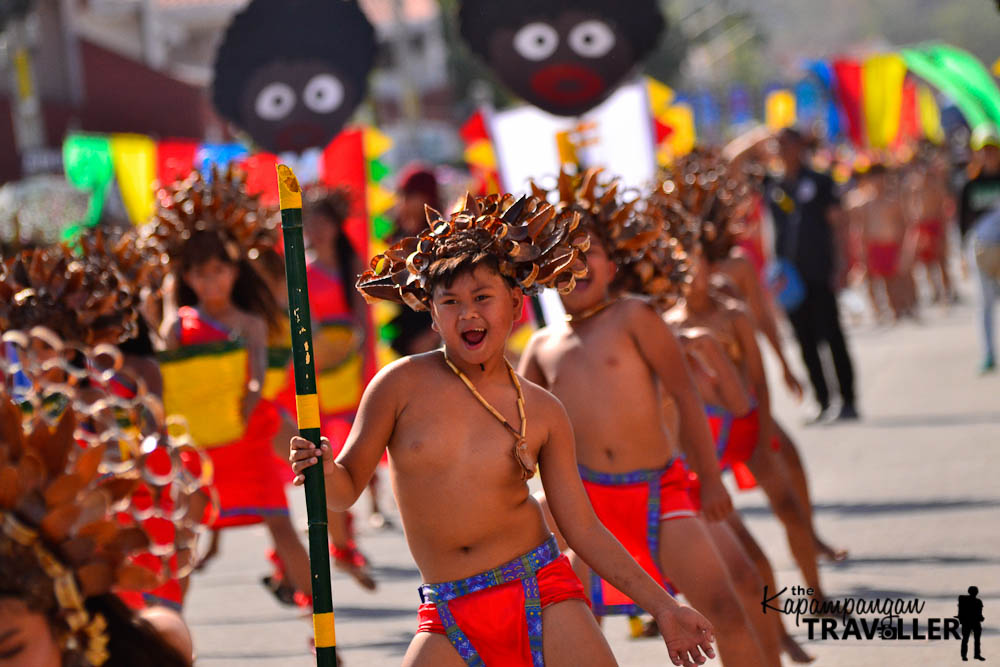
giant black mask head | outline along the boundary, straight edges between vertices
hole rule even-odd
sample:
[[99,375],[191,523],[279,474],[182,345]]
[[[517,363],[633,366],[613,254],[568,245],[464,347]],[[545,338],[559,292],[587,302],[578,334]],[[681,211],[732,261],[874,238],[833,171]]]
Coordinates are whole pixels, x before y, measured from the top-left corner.
[[501,81],[517,94],[536,106],[556,115],[573,116],[582,114],[605,100],[655,46],[666,25],[656,0],[463,0],[460,12],[461,33],[471,49],[483,58]]
[[259,145],[272,152],[296,151],[325,146],[340,132],[364,97],[368,75],[373,65],[376,45],[373,28],[354,0],[254,0],[232,20],[217,54],[212,99],[220,114],[247,133]]

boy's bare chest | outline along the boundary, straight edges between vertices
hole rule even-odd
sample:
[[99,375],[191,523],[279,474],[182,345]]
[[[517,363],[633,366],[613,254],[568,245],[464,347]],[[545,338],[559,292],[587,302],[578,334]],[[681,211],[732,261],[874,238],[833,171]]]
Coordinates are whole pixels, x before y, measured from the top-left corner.
[[610,327],[569,334],[553,342],[541,356],[540,361],[550,386],[559,398],[567,402],[573,396],[593,396],[595,392],[613,392],[619,395],[640,383],[648,381],[650,371],[631,338],[623,330]]
[[[505,426],[462,385],[461,390],[414,398],[400,416],[390,445],[390,452],[398,469],[402,472],[409,471],[417,475],[429,474],[455,476],[465,479],[493,480],[499,483],[520,479],[520,470],[513,453],[518,439],[512,431],[520,431],[521,423],[513,394],[496,396],[491,403],[509,423]],[[536,459],[541,445],[541,429],[539,424],[532,424],[529,417],[526,435],[529,453]]]

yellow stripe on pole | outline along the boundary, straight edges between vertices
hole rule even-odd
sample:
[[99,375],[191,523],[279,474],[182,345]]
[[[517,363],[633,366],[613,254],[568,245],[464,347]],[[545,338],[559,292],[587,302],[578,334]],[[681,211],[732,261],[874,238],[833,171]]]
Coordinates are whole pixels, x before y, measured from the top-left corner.
[[316,648],[327,648],[336,646],[335,626],[334,619],[334,612],[313,614],[313,618],[315,643]]
[[307,429],[320,428],[321,423],[320,418],[318,394],[314,394],[296,395],[296,400],[298,427],[301,429]]
[[279,164],[277,166],[279,190],[279,197],[280,207],[282,210],[295,209],[302,209],[302,202],[301,189],[294,173],[287,165]]

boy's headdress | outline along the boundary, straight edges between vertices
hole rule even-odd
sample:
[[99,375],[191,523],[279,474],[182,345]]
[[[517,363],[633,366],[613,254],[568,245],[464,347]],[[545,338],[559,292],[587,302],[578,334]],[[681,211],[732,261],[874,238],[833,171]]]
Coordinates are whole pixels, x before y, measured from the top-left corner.
[[578,228],[581,216],[573,211],[560,209],[541,198],[494,194],[484,197],[467,196],[462,210],[447,217],[427,207],[428,228],[415,237],[406,238],[370,261],[370,269],[358,278],[357,287],[368,301],[387,300],[405,304],[416,310],[427,310],[430,299],[428,280],[431,268],[439,261],[463,256],[489,256],[495,259],[502,275],[529,295],[549,286],[566,293],[574,288],[576,279],[585,275],[586,267],[580,255],[590,247],[588,235]]
[[726,257],[743,229],[746,217],[757,203],[753,195],[763,175],[757,168],[738,169],[715,152],[701,150],[684,157],[662,175],[660,184],[649,198],[661,210],[674,210],[679,216],[673,220],[674,235],[689,252],[698,242],[709,261],[717,261]]
[[[629,193],[617,178],[602,178],[601,169],[590,169],[575,177],[564,170],[559,176],[557,191],[560,207],[578,212],[582,215],[581,228],[595,233],[618,268],[617,286],[625,291],[655,297],[672,289],[674,285],[685,280],[686,258],[670,232],[669,219],[671,212],[652,205],[635,192]],[[536,194],[544,193],[534,185]]]

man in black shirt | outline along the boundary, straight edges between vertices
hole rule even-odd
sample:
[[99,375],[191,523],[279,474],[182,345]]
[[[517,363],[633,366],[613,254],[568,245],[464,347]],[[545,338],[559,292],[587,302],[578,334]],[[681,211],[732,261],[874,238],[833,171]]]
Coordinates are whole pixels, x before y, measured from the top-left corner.
[[786,129],[779,134],[778,141],[785,172],[783,179],[769,180],[766,187],[767,200],[774,220],[776,237],[776,254],[797,271],[804,285],[804,297],[799,305],[787,313],[796,334],[820,410],[816,422],[828,417],[831,398],[819,352],[820,343],[826,342],[833,359],[843,404],[835,418],[842,420],[858,419],[855,400],[853,366],[840,323],[838,304],[833,287],[836,264],[836,253],[831,219],[841,214],[840,203],[832,178],[809,169],[803,164],[806,149],[803,136],[796,130]]

